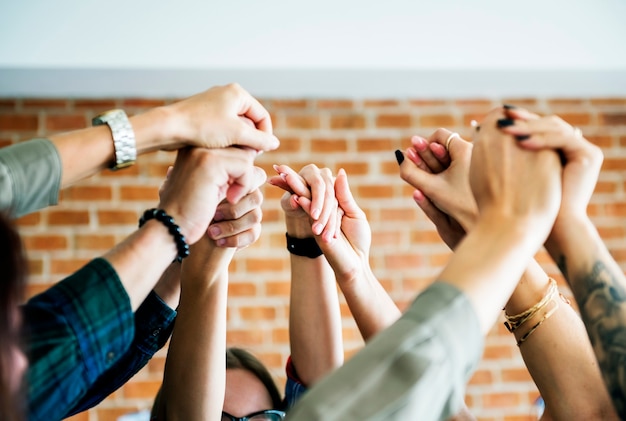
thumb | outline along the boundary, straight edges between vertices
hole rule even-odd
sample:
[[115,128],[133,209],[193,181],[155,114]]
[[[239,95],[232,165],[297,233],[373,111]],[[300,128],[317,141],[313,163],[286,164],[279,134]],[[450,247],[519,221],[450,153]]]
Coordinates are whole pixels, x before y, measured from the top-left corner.
[[356,203],[350,190],[345,170],[342,167],[338,172],[335,182],[335,193],[339,206],[348,217],[357,217],[362,216],[365,214]]
[[253,127],[242,120],[238,121],[239,127],[237,131],[236,130],[237,135],[233,142],[235,145],[247,146],[258,151],[269,151],[279,148],[280,142],[277,137],[270,133],[259,130],[255,127]]

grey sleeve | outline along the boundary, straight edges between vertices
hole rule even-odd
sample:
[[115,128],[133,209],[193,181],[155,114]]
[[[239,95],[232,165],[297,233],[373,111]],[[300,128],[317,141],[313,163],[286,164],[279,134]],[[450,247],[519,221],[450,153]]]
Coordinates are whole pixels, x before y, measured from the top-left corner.
[[18,217],[58,203],[59,190],[61,185],[62,165],[58,151],[52,142],[46,139],[34,139],[0,149],[0,210],[7,211],[13,217]]
[[368,420],[443,420],[455,414],[460,409],[464,396],[465,386],[481,357],[483,348],[483,339],[475,312],[467,298],[456,287],[437,281],[420,294],[408,310],[398,321],[378,335],[342,367],[316,384],[288,414],[287,420],[317,420],[336,421],[349,419]]

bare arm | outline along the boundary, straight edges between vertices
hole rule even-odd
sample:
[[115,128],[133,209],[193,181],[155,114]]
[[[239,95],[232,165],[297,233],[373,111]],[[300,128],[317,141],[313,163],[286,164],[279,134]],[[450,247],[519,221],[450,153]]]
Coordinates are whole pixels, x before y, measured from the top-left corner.
[[[581,132],[556,116],[540,117],[525,110],[516,108],[506,112],[512,123],[501,130],[525,139],[519,143],[525,148],[532,150],[546,148],[559,150],[564,164],[563,173],[563,199],[560,211],[546,246],[549,252],[570,284],[577,302],[610,397],[620,418],[624,418],[626,414],[626,380],[624,373],[622,337],[626,327],[626,318],[621,311],[626,294],[626,278],[604,245],[597,231],[587,215],[586,209],[593,192],[601,167],[603,159],[601,150],[583,137]],[[607,406],[606,412],[602,417],[617,417]]]
[[[262,105],[237,84],[211,88],[204,92],[170,105],[156,108],[129,118],[136,138],[137,155],[161,149],[176,149],[186,146],[196,146],[208,148],[219,148],[235,145],[247,146],[257,150],[273,150],[280,144],[272,132],[272,125],[269,114]],[[111,132],[107,126],[99,126],[50,136],[51,140],[59,152],[63,169],[61,184],[65,187],[94,174],[110,166],[114,161],[114,150]]]
[[[570,306],[559,298],[522,325],[514,334],[518,341],[551,309],[558,305],[557,310],[519,346],[522,356],[546,404],[546,416],[556,419],[581,420],[611,417],[611,410],[607,410],[608,396],[601,383],[601,377],[589,342],[580,318]],[[436,224],[439,233],[452,249],[464,235],[464,231],[454,218],[464,221],[464,227],[470,231],[476,217],[474,213],[475,205],[471,196],[465,174],[469,163],[471,144],[456,138],[450,147],[451,162],[441,173],[430,174],[431,167],[425,164],[429,159],[415,159],[415,154],[409,157],[418,167],[404,173],[407,181],[419,190],[414,197],[427,216]],[[537,304],[547,292],[549,283],[547,273],[532,259],[505,308],[507,315],[519,314]],[[441,129],[430,138],[432,152],[438,158],[446,158],[448,154],[440,143],[450,135],[449,131]],[[445,209],[450,215],[444,213],[439,209]],[[574,372],[570,367],[578,367]],[[593,395],[593,399],[584,398]],[[466,207],[462,212],[460,206]]]
[[[292,363],[299,377],[308,388],[322,377],[341,365],[343,361],[342,326],[334,274],[325,257],[311,258],[290,253],[291,271],[291,280],[289,330]],[[286,231],[289,236],[300,239],[313,238],[313,225],[319,233],[325,232],[332,237],[336,219],[336,202],[334,198],[332,175],[326,170],[321,170],[314,166],[307,166],[298,175],[290,169],[282,168],[290,173],[283,180],[282,187],[288,190],[280,201],[285,215]],[[296,197],[291,192],[299,187],[306,190],[309,195],[313,194],[317,201],[320,215],[317,220],[311,219],[298,205]]]
[[[237,248],[249,245],[259,237],[260,231],[262,194],[256,189],[234,205],[224,201],[218,206],[219,220],[212,223],[209,236],[205,236],[193,247],[191,256],[183,263],[181,273],[182,290],[177,319],[167,357],[163,386],[155,406],[155,412],[160,420],[195,420],[218,419],[224,403],[226,332],[226,316],[228,273],[228,266]],[[223,240],[222,248],[217,245],[218,240]]]

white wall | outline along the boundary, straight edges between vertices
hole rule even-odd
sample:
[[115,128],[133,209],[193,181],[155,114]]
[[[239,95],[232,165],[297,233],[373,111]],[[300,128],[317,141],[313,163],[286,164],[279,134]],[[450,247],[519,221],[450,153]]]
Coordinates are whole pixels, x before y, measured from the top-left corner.
[[[250,90],[283,96],[328,95],[323,89],[329,80],[334,96],[390,96],[406,85],[405,95],[445,92],[451,78],[462,78],[467,70],[485,74],[475,91],[497,86],[492,73],[502,74],[503,84],[495,94],[512,92],[510,77],[513,73],[529,95],[556,90],[551,71],[567,75],[560,95],[578,95],[588,91],[626,95],[626,0],[534,0],[518,1],[484,0],[469,1],[457,0],[321,0],[307,1],[285,0],[160,1],[136,0],[0,0],[0,94],[58,94],[93,95],[120,91],[151,96],[184,95],[213,82],[232,80],[233,74],[254,85]],[[116,86],[90,88],[106,69],[116,69]],[[357,70],[364,76],[354,88],[348,88],[351,78],[340,71]],[[430,78],[441,70],[450,71],[445,78]],[[46,70],[61,69],[53,79]],[[468,87],[460,95],[474,95]],[[146,81],[155,79],[150,87]]]

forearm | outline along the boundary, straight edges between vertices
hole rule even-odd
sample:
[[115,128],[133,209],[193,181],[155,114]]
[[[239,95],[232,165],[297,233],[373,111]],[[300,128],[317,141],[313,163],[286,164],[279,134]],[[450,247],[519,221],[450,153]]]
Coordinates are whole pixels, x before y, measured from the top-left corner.
[[224,401],[225,379],[226,319],[227,295],[227,274],[224,270],[216,280],[204,288],[195,288],[183,289],[175,327],[168,352],[161,398],[162,413],[167,421],[178,420],[200,420],[219,419]]
[[[58,150],[63,168],[61,182],[62,189],[66,187],[111,166],[114,161],[114,146],[111,132],[108,126],[105,125],[54,135],[49,138]],[[169,146],[173,142],[169,123],[170,113],[164,108],[156,108],[144,113],[129,118],[134,132],[137,151],[137,155]]]
[[[542,322],[540,326],[520,344],[520,350],[526,365],[546,404],[546,413],[553,419],[581,420],[594,419],[614,419],[615,415],[613,411],[609,396],[604,386],[598,365],[582,321],[573,308],[559,296],[556,296],[541,310],[513,332],[518,341],[550,311],[555,309],[553,314]],[[539,303],[549,290],[549,278],[536,261],[532,260],[505,308],[505,312],[509,315],[519,314]]]
[[145,225],[103,256],[113,267],[117,273],[130,299],[132,309],[135,311],[153,288],[165,270],[178,254],[174,239],[163,224],[156,220],[149,220]]
[[300,379],[309,387],[320,378],[336,368],[343,363],[342,326],[334,273],[323,255],[313,259],[291,254],[291,287],[289,325],[290,344],[292,361]]
[[401,313],[396,305],[372,272],[368,265],[364,265],[366,266],[363,272],[353,279],[340,281],[339,285],[362,336],[365,341],[369,341],[373,336],[395,322],[400,317]]
[[577,302],[594,351],[610,395],[617,412],[623,419],[626,415],[626,377],[622,376],[623,368],[622,362],[626,355],[621,339],[626,333],[626,303],[626,280],[623,273],[606,248],[591,221],[582,218],[578,220],[569,220],[565,226],[565,220],[556,225],[547,244],[547,248],[569,282]]
[[483,215],[474,227],[461,243],[438,279],[455,286],[465,293],[476,311],[483,334],[487,333],[500,315],[500,311],[508,300],[528,264],[544,240],[528,233],[532,224],[512,218],[501,217],[500,215]]
[[163,273],[154,288],[154,292],[158,295],[160,299],[172,309],[176,309],[179,306],[181,289],[180,284],[180,280],[181,264],[178,262],[172,262]]

